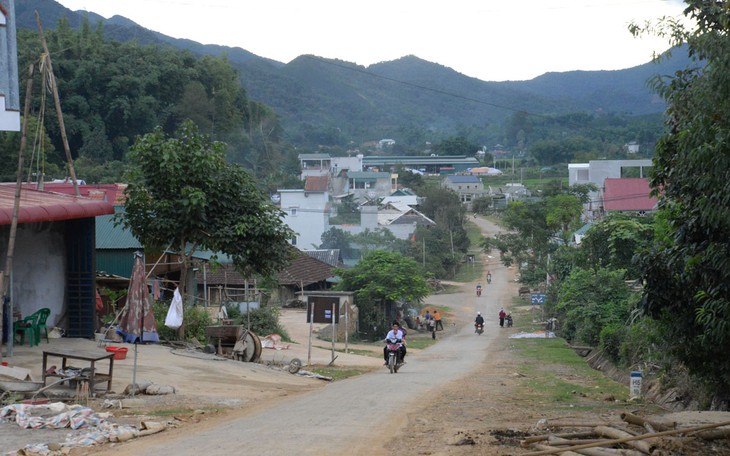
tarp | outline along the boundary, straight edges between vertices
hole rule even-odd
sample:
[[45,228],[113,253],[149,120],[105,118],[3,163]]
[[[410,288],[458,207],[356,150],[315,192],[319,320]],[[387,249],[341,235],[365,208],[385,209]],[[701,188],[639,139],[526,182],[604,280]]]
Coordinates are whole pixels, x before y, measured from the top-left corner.
[[138,343],[159,342],[159,337],[152,308],[152,302],[146,279],[145,269],[143,257],[140,253],[135,253],[135,258],[127,296],[127,301],[120,322],[118,332],[123,338],[124,341],[130,343]]

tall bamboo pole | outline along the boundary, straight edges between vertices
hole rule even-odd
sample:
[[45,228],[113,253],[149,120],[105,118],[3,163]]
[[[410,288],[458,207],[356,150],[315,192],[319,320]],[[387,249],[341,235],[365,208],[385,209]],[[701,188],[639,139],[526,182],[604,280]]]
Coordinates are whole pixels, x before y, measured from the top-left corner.
[[51,58],[44,35],[43,30],[38,12],[34,11],[41,41],[44,51],[50,77],[51,86],[62,139],[64,149],[70,176],[71,176],[76,196],[80,196],[76,175],[66,133],[56,81],[53,70]]
[[[8,288],[13,266],[13,260],[19,213],[22,182],[22,178],[24,163],[24,153],[27,141],[27,128],[31,98],[33,79],[34,67],[31,63],[29,67],[29,74],[26,89],[21,137],[19,152],[13,213],[10,230],[9,237],[5,268],[0,277],[0,289],[2,297],[0,301],[0,321],[3,321],[4,305],[8,298]],[[10,333],[8,339],[8,357],[13,355],[14,332],[12,322],[9,318],[10,324],[8,325]],[[0,325],[0,349],[2,342],[2,325]],[[10,318],[12,318],[12,309],[13,303],[11,302],[10,312],[11,312]],[[0,361],[2,358],[2,350],[0,350]]]

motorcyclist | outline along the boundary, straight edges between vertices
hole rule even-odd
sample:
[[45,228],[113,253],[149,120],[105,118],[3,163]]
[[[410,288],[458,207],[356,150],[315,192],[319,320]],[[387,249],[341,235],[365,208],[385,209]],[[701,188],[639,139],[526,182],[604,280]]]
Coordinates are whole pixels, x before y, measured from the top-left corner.
[[[391,339],[396,339],[402,342],[399,349],[400,353],[400,359],[403,364],[406,353],[405,340],[405,332],[398,321],[393,321],[392,328],[387,334],[385,340],[386,342]],[[383,351],[384,353],[384,365],[387,365],[388,361],[388,349],[386,344]]]
[[482,317],[480,312],[478,312],[476,317],[475,320],[475,332],[477,332],[477,328],[480,324],[483,328],[484,322],[484,318]]
[[488,284],[491,283],[491,273],[488,269],[487,273],[486,278]]
[[476,286],[476,292],[477,296],[481,296],[482,286],[479,282]]

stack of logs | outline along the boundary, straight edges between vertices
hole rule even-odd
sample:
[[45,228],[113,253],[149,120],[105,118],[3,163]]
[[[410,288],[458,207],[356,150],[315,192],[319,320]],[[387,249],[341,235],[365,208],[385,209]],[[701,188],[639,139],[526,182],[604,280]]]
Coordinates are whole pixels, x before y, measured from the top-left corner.
[[[651,421],[629,413],[621,413],[621,419],[626,423],[634,426],[616,425],[578,424],[549,425],[554,428],[565,428],[592,427],[592,429],[584,432],[580,432],[548,434],[530,437],[522,441],[522,447],[539,450],[534,452],[526,453],[522,456],[558,455],[569,456],[585,455],[592,456],[640,456],[646,454],[651,454],[658,449],[658,438],[666,436],[687,436],[710,440],[725,439],[730,438],[730,428],[717,429],[724,426],[730,426],[730,421],[691,427],[678,427],[677,423],[666,423]],[[634,430],[638,426],[647,432],[638,432]]]

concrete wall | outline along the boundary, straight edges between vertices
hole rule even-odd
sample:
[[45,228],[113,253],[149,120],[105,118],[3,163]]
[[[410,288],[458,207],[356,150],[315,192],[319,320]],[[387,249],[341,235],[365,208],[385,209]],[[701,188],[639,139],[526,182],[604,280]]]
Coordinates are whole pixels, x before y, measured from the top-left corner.
[[[19,309],[23,318],[46,306],[52,310],[47,323],[49,327],[54,326],[64,313],[66,257],[64,236],[62,230],[63,223],[50,223],[24,224],[18,226],[14,253],[10,292],[15,311]],[[3,270],[6,262],[9,226],[2,226],[0,230],[2,237],[0,248]]]
[[280,207],[286,214],[284,221],[289,227],[297,233],[296,246],[303,249],[309,249],[321,245],[321,235],[329,229],[327,209],[329,196],[328,192],[306,192],[302,190],[280,190],[281,200]]

